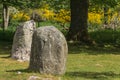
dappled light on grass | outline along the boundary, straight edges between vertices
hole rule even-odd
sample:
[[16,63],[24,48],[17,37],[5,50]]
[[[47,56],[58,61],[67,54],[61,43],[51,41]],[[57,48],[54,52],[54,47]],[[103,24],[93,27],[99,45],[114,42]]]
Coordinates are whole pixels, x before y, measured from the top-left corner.
[[77,44],[71,43],[73,44],[69,44],[69,54],[77,54],[86,53],[90,55],[94,55],[105,54],[115,54],[118,55],[116,54],[120,55],[120,47],[118,46],[115,45],[117,44],[104,44],[90,45]]
[[[42,78],[49,78],[55,80],[120,80],[120,52],[119,47],[115,47],[114,45],[106,44],[101,46],[101,45],[90,46],[86,45],[78,44],[69,44],[69,52],[67,60],[66,71],[67,72],[63,75],[59,76],[46,75],[42,75],[39,73],[32,72],[28,70],[29,62],[19,62],[10,58],[10,52],[11,50],[10,46],[11,46],[10,44],[8,49],[4,48],[9,45],[6,44],[8,43],[2,43],[0,46],[0,80],[26,80],[32,76],[32,77],[35,76]],[[2,55],[1,53],[2,51]],[[9,51],[6,51],[7,50]],[[3,77],[4,76],[6,77]]]
[[67,76],[76,78],[74,77],[83,77],[87,79],[87,78],[90,79],[97,79],[110,80],[112,78],[119,77],[120,79],[120,74],[117,74],[113,72],[67,72],[66,75]]
[[68,80],[78,79],[79,80],[79,79],[82,80],[112,80],[116,79],[114,80],[119,80],[120,78],[120,71],[119,73],[120,69],[120,62],[119,64],[120,58],[119,60],[120,55],[108,54],[91,55],[90,55],[86,53],[85,54],[83,53],[80,54],[69,54],[67,66],[67,71],[65,75],[65,78],[66,76]]
[[68,80],[76,79],[77,80],[112,80],[116,79],[114,80],[119,80],[120,78],[120,61],[119,63],[120,59],[120,51],[119,47],[114,46],[114,45],[107,44],[101,45],[103,46],[99,45],[91,46],[79,44],[69,44],[69,54],[67,66],[67,71],[65,75],[65,78],[66,76]]

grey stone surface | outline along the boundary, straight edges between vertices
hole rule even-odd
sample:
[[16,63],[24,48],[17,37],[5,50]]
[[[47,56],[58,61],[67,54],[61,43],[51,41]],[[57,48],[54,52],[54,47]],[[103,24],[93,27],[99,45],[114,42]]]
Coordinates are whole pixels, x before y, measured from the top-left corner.
[[31,21],[28,21],[18,26],[15,33],[13,41],[12,50],[12,54],[11,55],[13,59],[21,60],[25,61],[29,61],[31,50],[31,46],[33,33],[35,29],[35,25],[36,26],[34,21],[33,20],[29,20]]
[[66,63],[66,59],[68,51],[67,43],[65,38],[64,36],[59,30],[52,26],[47,26],[45,27],[41,27],[36,30],[33,35],[33,40],[32,44],[31,53],[30,60],[29,69],[35,71],[45,74],[63,74],[65,73]]
[[42,80],[40,77],[36,76],[31,76],[27,79],[30,80]]

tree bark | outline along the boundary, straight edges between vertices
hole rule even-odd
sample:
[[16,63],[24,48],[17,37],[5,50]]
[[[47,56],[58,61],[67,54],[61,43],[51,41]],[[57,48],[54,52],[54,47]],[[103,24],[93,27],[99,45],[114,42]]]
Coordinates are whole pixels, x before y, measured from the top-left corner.
[[6,30],[8,28],[9,20],[9,9],[7,5],[5,4],[3,4],[3,30]]
[[85,41],[85,42],[90,40],[88,33],[88,29],[87,31],[88,26],[87,22],[88,16],[88,10],[89,4],[89,0],[72,0],[70,1],[71,15],[71,22],[68,34],[67,35],[67,40],[69,41],[73,40],[71,41]]

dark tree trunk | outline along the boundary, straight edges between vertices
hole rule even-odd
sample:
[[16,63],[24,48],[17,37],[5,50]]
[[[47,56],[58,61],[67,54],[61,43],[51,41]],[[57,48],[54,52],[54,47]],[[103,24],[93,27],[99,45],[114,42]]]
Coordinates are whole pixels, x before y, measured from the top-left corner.
[[9,9],[7,5],[5,4],[3,4],[3,30],[6,30],[8,26],[9,22]]
[[71,15],[71,22],[68,34],[67,35],[67,40],[69,41],[73,40],[71,41],[84,41],[82,42],[86,41],[85,42],[90,40],[88,33],[87,27],[89,26],[87,24],[88,14],[89,0],[72,0],[70,1]]

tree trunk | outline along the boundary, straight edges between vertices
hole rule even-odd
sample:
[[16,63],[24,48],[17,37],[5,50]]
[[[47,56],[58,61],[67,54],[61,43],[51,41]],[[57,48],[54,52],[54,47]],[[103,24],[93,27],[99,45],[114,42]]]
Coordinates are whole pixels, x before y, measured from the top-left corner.
[[85,42],[90,40],[89,37],[87,27],[89,26],[87,24],[88,14],[89,0],[72,0],[70,1],[71,15],[71,22],[68,34],[67,35],[67,40],[69,41],[73,40],[71,41],[84,41],[82,42],[86,41]]
[[7,5],[5,4],[3,4],[3,30],[6,30],[8,26],[9,22],[9,9]]
[[106,6],[104,6],[104,28],[107,29],[108,27],[108,12],[109,8]]

